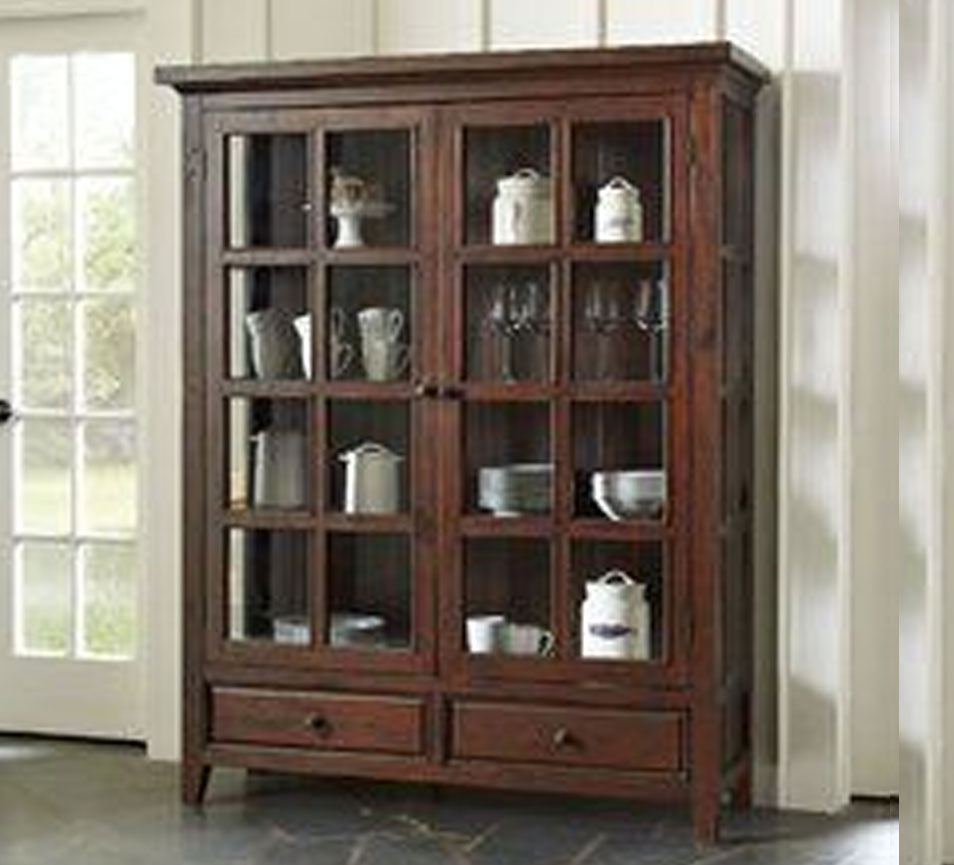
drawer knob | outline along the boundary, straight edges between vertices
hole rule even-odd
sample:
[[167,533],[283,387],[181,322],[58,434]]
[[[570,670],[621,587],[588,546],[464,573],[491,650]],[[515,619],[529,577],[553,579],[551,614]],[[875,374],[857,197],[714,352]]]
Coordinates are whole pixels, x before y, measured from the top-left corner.
[[564,727],[560,727],[553,733],[552,742],[554,748],[559,749],[572,748],[577,747],[578,742],[568,728]]
[[313,732],[317,734],[326,735],[330,732],[331,726],[327,719],[322,714],[311,714],[306,717],[305,722],[305,727]]

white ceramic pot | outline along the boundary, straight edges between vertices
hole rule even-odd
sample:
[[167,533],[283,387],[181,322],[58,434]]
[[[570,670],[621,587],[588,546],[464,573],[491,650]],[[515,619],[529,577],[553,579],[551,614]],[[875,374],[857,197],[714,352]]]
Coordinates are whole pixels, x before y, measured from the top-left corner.
[[627,242],[640,242],[643,238],[643,216],[639,190],[622,176],[615,176],[599,189],[594,221],[594,239],[600,243]]
[[582,657],[629,660],[648,660],[650,655],[650,641],[651,613],[645,594],[645,586],[622,571],[613,569],[586,584],[586,596],[581,609]]
[[552,196],[550,179],[531,168],[524,168],[507,177],[499,179],[492,209],[492,243],[500,245],[548,244],[553,242]]
[[344,512],[349,513],[367,513],[392,514],[400,511],[400,464],[404,458],[382,445],[372,442],[365,442],[341,454],[339,458],[345,465],[345,489]]

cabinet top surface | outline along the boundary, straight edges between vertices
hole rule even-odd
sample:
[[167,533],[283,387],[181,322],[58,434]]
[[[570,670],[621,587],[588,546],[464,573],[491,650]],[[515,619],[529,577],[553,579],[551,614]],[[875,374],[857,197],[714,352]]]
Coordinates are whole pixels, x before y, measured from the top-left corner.
[[482,78],[500,78],[507,75],[532,76],[580,75],[586,72],[648,74],[691,68],[701,71],[736,70],[758,86],[770,79],[770,71],[751,55],[728,41],[687,44],[617,47],[613,48],[434,54],[313,61],[309,60],[215,65],[168,65],[157,67],[155,78],[158,83],[169,85],[184,93],[322,88],[341,89],[372,86],[397,82],[437,86]]

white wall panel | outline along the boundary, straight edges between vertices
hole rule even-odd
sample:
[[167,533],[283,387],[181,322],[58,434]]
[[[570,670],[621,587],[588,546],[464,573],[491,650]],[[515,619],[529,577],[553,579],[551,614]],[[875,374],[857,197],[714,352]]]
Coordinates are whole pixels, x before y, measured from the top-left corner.
[[606,0],[606,44],[625,44],[696,41],[716,38],[718,34],[718,0],[616,0]]
[[486,0],[489,4],[489,47],[493,49],[511,49],[541,47],[582,46],[594,46],[599,42],[599,0],[546,0],[545,4],[537,0]]
[[268,0],[198,0],[201,5],[202,62],[221,62],[259,60],[266,58],[268,53]]
[[784,0],[725,0],[725,37],[752,53],[773,70],[780,71],[784,64],[785,6]]
[[274,59],[300,59],[371,54],[375,53],[374,0],[271,0],[271,54]]
[[431,0],[377,0],[378,30],[378,51],[383,54],[423,52],[476,51],[483,47],[483,0],[442,0],[436,3]]

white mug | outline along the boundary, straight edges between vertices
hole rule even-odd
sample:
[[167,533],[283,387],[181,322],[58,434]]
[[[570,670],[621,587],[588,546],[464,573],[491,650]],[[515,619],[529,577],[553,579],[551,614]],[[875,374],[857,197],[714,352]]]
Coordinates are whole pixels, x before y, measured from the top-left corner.
[[524,655],[547,656],[551,654],[555,646],[555,638],[552,632],[536,624],[508,622],[506,627],[505,636],[505,644],[506,650],[509,654]]
[[328,377],[335,379],[341,377],[347,370],[354,357],[354,347],[344,340],[346,321],[346,317],[343,309],[335,306],[330,308],[329,319],[329,330],[328,345],[329,349],[328,366]]
[[379,339],[363,339],[362,344],[362,358],[367,378],[372,381],[389,381],[399,378],[406,371],[409,361],[409,352],[407,346],[398,342]]
[[467,617],[466,624],[468,652],[476,654],[487,654],[502,651],[506,624],[505,616],[497,614],[481,614]]
[[401,310],[397,308],[379,307],[367,307],[357,313],[358,326],[363,341],[369,339],[378,339],[388,341],[396,341],[400,336],[404,326],[404,316]]

